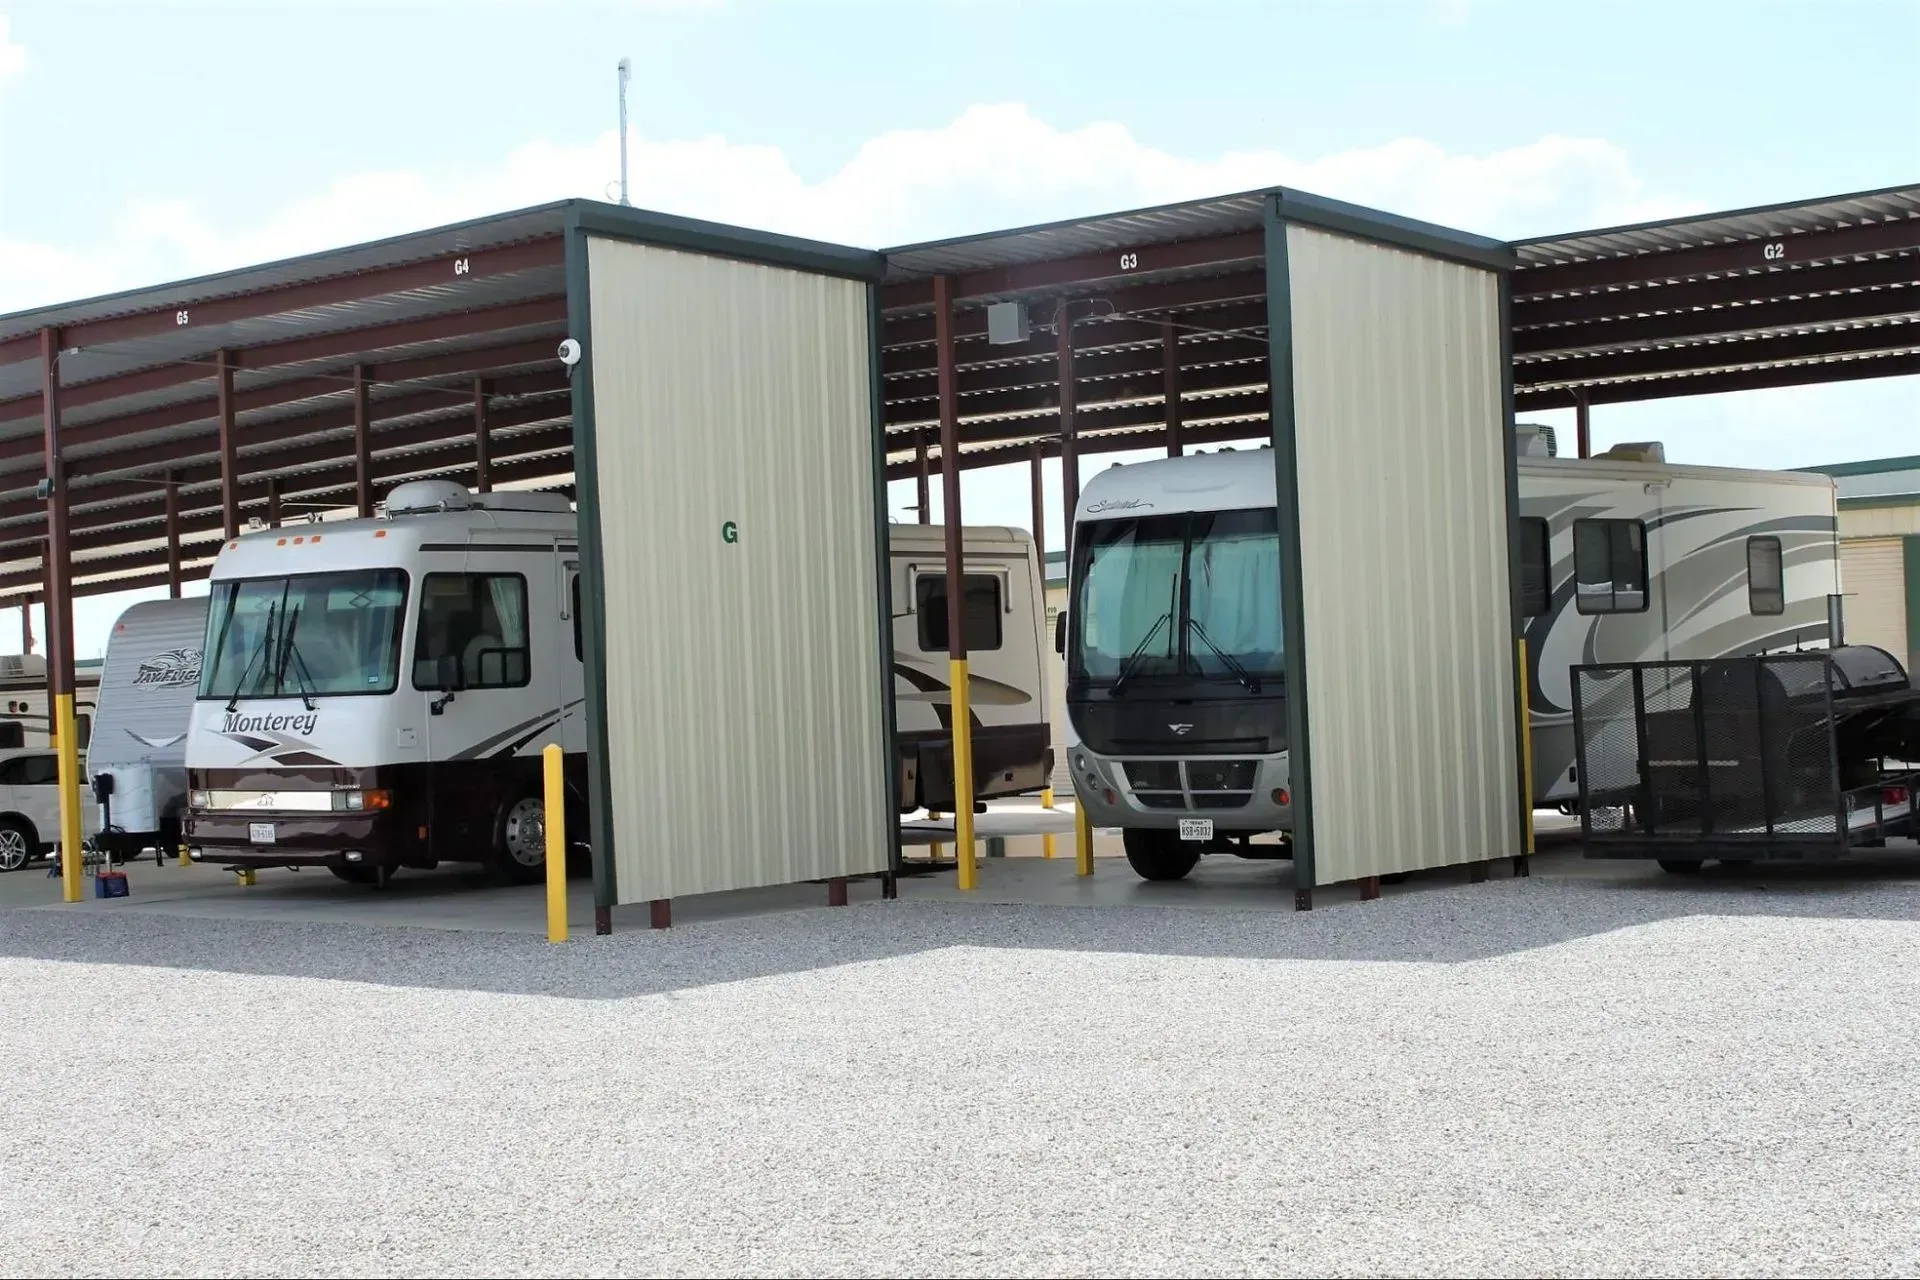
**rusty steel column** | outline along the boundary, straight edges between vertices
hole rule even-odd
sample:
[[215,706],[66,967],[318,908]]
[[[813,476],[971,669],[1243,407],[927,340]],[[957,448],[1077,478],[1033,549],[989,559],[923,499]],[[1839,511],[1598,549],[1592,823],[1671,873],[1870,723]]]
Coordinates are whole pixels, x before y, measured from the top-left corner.
[[915,431],[917,462],[917,495],[919,518],[919,523],[926,524],[930,523],[930,469],[929,456],[924,431]]
[[1060,431],[1060,447],[1063,500],[1063,548],[1071,558],[1073,522],[1080,490],[1075,421],[1075,372],[1070,304],[1062,301],[1057,320],[1057,346]]
[[373,515],[372,470],[370,444],[370,385],[367,366],[358,363],[354,370],[354,432],[353,441],[355,472],[355,489],[359,516],[364,518]]
[[1178,340],[1173,320],[1169,317],[1162,320],[1163,362],[1163,390],[1167,428],[1167,452],[1170,457],[1180,457],[1183,450],[1181,435],[1181,416]]
[[947,631],[950,678],[950,727],[952,747],[953,804],[959,889],[972,890],[975,886],[974,801],[968,656],[964,630],[965,610],[963,519],[957,397],[957,373],[950,278],[941,275],[934,280],[938,403],[942,465]]
[[270,528],[278,528],[281,524],[281,483],[279,477],[275,476],[267,479],[267,522]]
[[1577,458],[1591,458],[1590,408],[1585,391],[1575,391],[1575,398]]
[[1032,529],[1036,556],[1039,561],[1044,587],[1045,567],[1045,503],[1043,481],[1044,449],[1038,441],[1031,446],[1031,477]]
[[491,491],[491,455],[488,422],[486,390],[484,380],[476,377],[473,383],[474,426],[476,455],[476,492],[485,493]]
[[231,351],[221,350],[217,358],[217,393],[219,424],[219,443],[223,524],[225,537],[231,539],[237,536],[240,528],[238,487],[239,481],[234,395],[234,363]]
[[165,499],[165,534],[167,542],[167,572],[169,596],[176,599],[182,596],[182,576],[179,519],[180,513],[177,475],[172,469],[164,473]]
[[65,902],[81,900],[81,819],[77,725],[74,707],[75,690],[69,504],[60,437],[59,374],[60,333],[51,327],[41,331],[42,403],[45,480],[48,486],[44,566],[50,739],[56,747],[59,806],[58,840]]
[[34,651],[35,639],[31,617],[32,598],[30,596],[22,605],[22,654],[30,654]]

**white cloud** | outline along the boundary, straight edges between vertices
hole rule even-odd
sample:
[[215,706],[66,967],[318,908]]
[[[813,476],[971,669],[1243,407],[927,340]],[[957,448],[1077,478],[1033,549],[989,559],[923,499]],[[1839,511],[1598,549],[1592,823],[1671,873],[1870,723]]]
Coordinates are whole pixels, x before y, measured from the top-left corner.
[[10,17],[0,14],[0,84],[23,71],[27,63],[27,51],[25,46],[12,40],[10,30]]
[[[1117,122],[1061,130],[1018,104],[975,105],[942,128],[885,132],[862,144],[837,172],[809,183],[777,148],[720,137],[662,141],[630,134],[632,200],[640,206],[849,243],[880,246],[1281,184],[1493,235],[1533,234],[1695,211],[1697,203],[1648,190],[1622,149],[1601,139],[1552,136],[1482,156],[1456,155],[1416,137],[1308,160],[1267,149],[1188,159],[1144,144]],[[605,197],[618,171],[616,135],[611,131],[585,144],[532,141],[482,172],[372,171],[346,176],[276,207],[242,213],[198,207],[163,192],[131,199],[103,241],[78,245],[0,241],[0,312],[285,257],[569,196]]]

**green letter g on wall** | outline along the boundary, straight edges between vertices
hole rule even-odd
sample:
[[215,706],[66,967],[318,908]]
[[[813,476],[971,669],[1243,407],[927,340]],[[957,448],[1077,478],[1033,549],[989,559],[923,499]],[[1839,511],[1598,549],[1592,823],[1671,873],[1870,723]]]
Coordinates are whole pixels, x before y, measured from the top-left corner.
[[736,523],[732,521],[725,521],[721,528],[721,535],[724,542],[730,544],[738,543],[738,528]]

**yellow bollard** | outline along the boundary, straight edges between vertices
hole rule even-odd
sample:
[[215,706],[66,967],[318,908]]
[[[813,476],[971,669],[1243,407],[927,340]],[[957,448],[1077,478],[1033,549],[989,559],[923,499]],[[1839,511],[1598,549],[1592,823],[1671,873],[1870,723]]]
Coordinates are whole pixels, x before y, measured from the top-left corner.
[[255,886],[257,882],[256,870],[252,868],[242,868],[237,874],[238,882],[241,886],[250,887]]
[[561,943],[568,939],[566,872],[565,799],[563,764],[564,751],[558,744],[548,744],[543,751],[544,779],[544,801],[543,814],[546,842],[546,885],[547,933],[550,943]]
[[1530,700],[1527,640],[1522,636],[1518,642],[1520,693],[1521,748],[1523,757],[1524,852],[1529,855],[1535,853],[1535,832],[1532,793],[1534,782],[1531,749]]
[[975,820],[972,757],[969,673],[967,659],[959,658],[950,661],[953,739],[953,764],[955,804],[955,839],[958,868],[958,889],[970,892],[978,885],[974,843]]
[[57,729],[57,775],[59,799],[59,841],[64,902],[77,904],[82,898],[81,802],[74,695],[69,692],[56,695],[53,721]]
[[[942,842],[936,840],[929,843],[929,857],[937,861],[942,853],[943,846]],[[930,822],[938,822],[942,816],[938,811],[928,810],[927,817]]]
[[182,843],[177,850],[177,865],[181,867],[188,867],[192,865],[188,844]]
[[[1049,831],[1042,834],[1042,845],[1043,859],[1054,859],[1056,851],[1054,835]],[[1053,789],[1050,785],[1041,791],[1041,807],[1049,812],[1055,808],[1055,798]]]
[[1075,823],[1077,872],[1079,876],[1090,876],[1094,874],[1092,829],[1084,808],[1076,798],[1075,815]]

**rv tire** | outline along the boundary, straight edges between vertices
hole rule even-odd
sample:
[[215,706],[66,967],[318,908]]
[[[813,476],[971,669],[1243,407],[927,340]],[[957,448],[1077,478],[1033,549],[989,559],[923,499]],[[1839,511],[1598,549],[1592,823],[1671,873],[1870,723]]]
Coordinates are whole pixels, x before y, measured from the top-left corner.
[[1172,881],[1184,878],[1197,864],[1201,855],[1199,849],[1180,840],[1175,832],[1145,829],[1125,829],[1123,833],[1123,845],[1129,865],[1141,878],[1151,881]]
[[512,883],[528,884],[542,881],[545,876],[545,841],[544,798],[538,793],[530,790],[504,802],[497,817],[490,869],[496,877]]
[[372,885],[378,881],[378,869],[367,864],[329,864],[328,868],[335,877],[344,882],[359,885]]
[[1702,867],[1702,861],[1689,859],[1659,859],[1658,864],[1662,870],[1671,874],[1686,875],[1700,874]]

